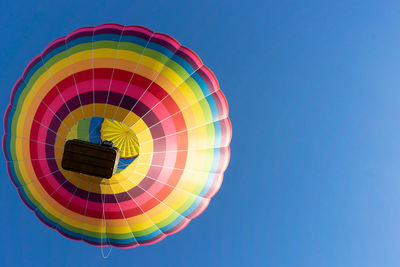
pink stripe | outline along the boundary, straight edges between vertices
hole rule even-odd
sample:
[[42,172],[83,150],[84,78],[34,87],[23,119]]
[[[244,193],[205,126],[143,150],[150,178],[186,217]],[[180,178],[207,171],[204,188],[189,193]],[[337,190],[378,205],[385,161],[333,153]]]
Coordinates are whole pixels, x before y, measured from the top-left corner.
[[42,51],[41,56],[41,57],[45,54],[47,54],[47,52],[52,52],[48,50],[52,50],[55,48],[52,46],[61,46],[65,44],[65,37],[61,37],[57,39],[52,42]]
[[140,196],[135,197],[135,201],[141,206],[145,203],[153,199],[153,197],[146,193],[143,193],[139,195]]
[[150,108],[157,104],[159,101],[159,99],[153,95],[148,91],[147,91],[141,99],[140,101],[146,105],[146,106]]
[[[63,188],[65,187],[61,187],[61,188],[57,190],[57,194],[61,196],[62,198],[68,202],[72,195],[70,192],[65,189]],[[53,179],[52,182],[57,180]]]
[[36,148],[35,151],[36,155],[37,153],[37,158],[47,158],[46,155],[46,146],[43,144],[42,144],[35,142],[31,142],[31,146],[32,145]]
[[[163,184],[156,182],[155,182],[145,191],[154,196],[157,196],[158,193],[165,188],[172,191],[174,189],[169,186],[167,186]],[[161,201],[163,201],[163,199],[157,198]],[[171,193],[167,194],[169,195]],[[167,197],[169,197],[168,196],[164,196]],[[171,178],[170,176],[169,178]]]
[[43,142],[45,142],[47,137],[48,129],[46,127],[39,124],[35,122],[34,122],[38,127],[38,133],[37,140],[39,140]]
[[[176,132],[175,122],[174,121],[174,117],[176,117],[176,115],[170,117],[163,121],[162,121],[161,125],[162,125],[164,131],[164,135],[168,135],[172,134]],[[165,118],[161,118],[161,120],[163,119]]]
[[151,107],[153,113],[156,114],[159,119],[165,118],[171,115],[165,106],[164,107],[165,101],[162,101],[162,102],[158,104],[155,108],[153,104],[152,109]]
[[121,30],[125,27],[123,25],[115,23],[106,23],[95,27],[95,31],[99,30],[100,29],[110,29],[108,28],[114,29]]
[[87,203],[86,199],[83,199],[79,197],[74,197],[71,201],[71,203],[75,204],[75,205],[80,207],[84,209],[86,206],[86,201]]
[[213,183],[206,194],[205,193],[204,198],[208,198],[210,199],[218,192],[223,180],[223,173],[216,173],[208,175],[214,177],[208,179],[213,179]]
[[126,200],[128,201],[119,202],[119,204],[121,207],[121,209],[125,211],[126,210],[133,209],[138,207],[136,203],[134,202],[136,201],[130,200]]
[[161,170],[160,174],[156,177],[151,177],[151,175],[148,175],[152,178],[156,179],[162,183],[167,184],[168,184],[170,177],[171,179],[171,174],[173,173],[173,169],[169,168],[161,168]]
[[170,36],[167,35],[162,33],[155,33],[152,38],[155,38],[163,40],[167,42],[177,49],[180,47],[180,43],[175,39]]
[[183,229],[189,224],[190,220],[185,218],[179,225],[167,231],[168,233],[165,234],[170,235],[171,235],[176,233],[182,230]]
[[84,27],[80,28],[74,31],[68,35],[67,35],[65,39],[67,43],[71,38],[72,38],[82,33],[87,33],[88,35],[92,35],[91,32],[93,32],[94,27]]
[[75,85],[73,86],[71,86],[67,88],[62,88],[61,94],[63,97],[66,103],[67,102],[72,98],[75,98],[73,97],[77,96],[77,91]]
[[121,210],[119,206],[118,207],[118,203],[105,203],[104,206],[104,210],[106,213],[111,212],[121,212]]
[[178,50],[182,52],[192,60],[193,60],[198,67],[200,67],[204,64],[203,63],[198,55],[192,50],[184,46],[181,46]]
[[221,129],[221,137],[220,135],[221,141],[219,145],[220,147],[224,147],[229,146],[232,136],[232,132],[231,123],[229,118],[222,119],[224,120],[219,121]]
[[226,169],[229,163],[230,159],[230,148],[228,147],[224,147],[219,149],[219,155],[218,153],[219,159],[219,164],[217,168],[212,171],[217,172],[223,173]]
[[90,210],[96,211],[99,212],[99,211],[101,212],[103,208],[103,206],[101,202],[97,202],[89,201],[87,203],[87,209]]
[[173,136],[169,136],[165,138],[166,142],[166,149],[164,150],[168,151],[171,151],[178,150],[178,140],[176,135],[171,135]]
[[210,201],[209,199],[202,199],[199,204],[194,211],[187,216],[187,218],[191,220],[195,218],[201,214],[207,207]]
[[136,25],[132,25],[130,26],[126,26],[124,30],[125,31],[135,31],[143,33],[147,35],[152,35],[153,33],[153,31],[145,27]]
[[164,165],[162,166],[173,168],[175,167],[177,156],[179,152],[176,152],[170,151],[166,153],[165,152],[165,156]]
[[[141,96],[144,91],[144,89],[136,85],[134,85],[130,84],[125,94],[126,95],[134,98],[137,99]],[[125,86],[124,89],[126,88]],[[113,89],[115,89],[114,87]]]
[[229,113],[229,109],[227,101],[225,95],[223,94],[221,90],[217,90],[213,95],[215,95],[221,103],[222,104],[218,106],[219,110],[219,116],[222,120],[222,118],[227,118]]
[[[52,120],[53,118],[54,120],[54,113],[49,110],[51,109],[45,108],[47,109],[43,109],[44,111],[43,116],[44,117],[40,118],[41,125],[42,124],[48,127],[50,124]],[[51,130],[57,131],[57,129],[53,129]],[[60,127],[64,127],[66,126],[62,126]],[[58,118],[57,121],[59,121]]]
[[30,61],[25,69],[21,78],[24,79],[25,79],[26,76],[33,66],[30,66],[34,63],[32,62],[41,61],[41,54],[39,54]]
[[[52,189],[52,190],[49,191],[54,192],[60,185],[56,180],[53,175],[50,175],[45,178],[44,178],[49,184]],[[61,189],[63,188],[61,187],[60,187]],[[41,163],[40,165],[42,165]]]
[[91,80],[86,80],[88,81],[79,82],[76,84],[78,89],[79,94],[81,94],[89,92],[93,92],[93,81]]
[[[49,108],[55,112],[57,112],[60,107],[64,105],[64,103],[63,98],[62,100],[60,93],[59,95],[57,91],[57,95],[53,98],[52,98],[50,103],[48,102],[46,102],[46,103],[48,107]],[[53,90],[58,90],[56,89],[55,89]],[[51,100],[49,99],[48,99],[46,100]],[[47,124],[46,126],[48,126]]]
[[219,90],[219,85],[217,80],[214,74],[213,73],[207,66],[203,65],[201,68],[202,72],[203,70],[206,75],[207,75],[211,82],[213,86],[213,88],[209,88],[211,92]]
[[97,92],[97,90],[108,91],[110,83],[110,79],[95,79],[93,80],[94,82],[94,87]]
[[[127,83],[122,81],[116,80],[113,79],[112,82],[110,89],[111,92],[115,92],[121,94],[123,94],[124,93],[127,86]],[[133,86],[131,85],[129,85],[127,91],[131,91],[134,90]]]

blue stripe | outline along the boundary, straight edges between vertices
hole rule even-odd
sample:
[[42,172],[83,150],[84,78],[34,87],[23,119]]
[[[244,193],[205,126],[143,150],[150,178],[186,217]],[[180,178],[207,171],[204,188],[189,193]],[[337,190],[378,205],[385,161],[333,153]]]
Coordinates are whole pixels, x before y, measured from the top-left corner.
[[148,42],[149,41],[135,36],[125,35],[124,34],[121,38],[121,42],[124,42],[136,44],[141,46],[144,47],[147,45]]
[[98,34],[93,36],[93,42],[100,41],[113,41],[118,42],[120,39],[121,34],[113,34],[107,33],[109,34]]
[[179,216],[174,220],[174,221],[165,226],[159,229],[163,232],[165,232],[173,228],[179,224],[183,219],[185,217]]
[[66,44],[68,48],[68,49],[81,44],[86,43],[91,43],[92,41],[92,37],[91,35],[89,36],[85,36],[78,38],[75,39],[66,43]]
[[172,56],[171,60],[175,61],[175,62],[183,68],[184,68],[186,72],[190,75],[191,74],[195,71],[189,63],[181,57],[175,54],[175,55]]
[[164,55],[168,58],[172,57],[172,56],[174,53],[172,51],[165,47],[156,43],[150,42],[149,43],[146,49],[151,49],[156,51]]
[[[60,53],[65,52],[65,46],[64,44],[54,49],[43,58],[42,57],[43,64],[46,64],[51,58]],[[66,55],[65,56],[66,58]]]
[[192,213],[194,212],[201,202],[201,198],[200,197],[196,197],[194,202],[192,204],[186,211],[182,213],[182,216],[187,217]]
[[201,76],[197,73],[197,72],[193,74],[192,77],[196,82],[201,89],[203,93],[204,97],[205,96],[210,94],[210,91],[207,85]]

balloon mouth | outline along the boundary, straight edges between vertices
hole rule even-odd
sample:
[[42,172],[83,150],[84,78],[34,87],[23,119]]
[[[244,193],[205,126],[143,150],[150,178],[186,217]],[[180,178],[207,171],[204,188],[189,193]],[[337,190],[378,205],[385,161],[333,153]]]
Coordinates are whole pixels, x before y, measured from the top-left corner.
[[105,119],[101,125],[100,133],[100,137],[102,141],[112,141],[115,147],[117,147],[120,151],[122,158],[136,158],[139,153],[139,142],[137,137],[135,133],[129,126],[122,122],[117,121],[115,120]]
[[70,129],[66,136],[66,141],[76,139],[96,144],[100,144],[106,141],[111,141],[115,147],[119,149],[120,156],[116,172],[111,178],[105,179],[83,174],[79,175],[86,180],[94,181],[93,178],[98,180],[98,182],[108,184],[117,183],[125,179],[123,175],[124,170],[132,167],[136,164],[136,160],[139,155],[140,146],[138,138],[135,132],[125,123],[115,120],[99,117],[87,117],[76,122]]

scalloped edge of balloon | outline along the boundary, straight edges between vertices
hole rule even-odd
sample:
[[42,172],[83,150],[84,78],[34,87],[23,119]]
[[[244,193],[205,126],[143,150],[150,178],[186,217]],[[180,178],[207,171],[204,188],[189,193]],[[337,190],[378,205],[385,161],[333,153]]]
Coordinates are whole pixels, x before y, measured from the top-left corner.
[[[225,96],[220,89],[218,81],[213,72],[206,66],[203,63],[199,56],[194,51],[187,47],[183,46],[175,39],[167,34],[155,32],[146,27],[138,25],[131,25],[125,26],[115,23],[106,23],[96,26],[89,26],[78,28],[67,35],[56,39],[49,44],[43,51],[32,59],[25,68],[22,74],[15,83],[10,94],[10,101],[5,111],[3,119],[3,127],[4,131],[2,143],[2,150],[7,162],[6,166],[8,174],[17,191],[20,198],[27,207],[34,212],[35,216],[46,226],[55,230],[68,239],[76,241],[82,241],[90,245],[98,247],[106,247],[110,246],[123,249],[128,249],[140,246],[141,245],[149,245],[157,243],[161,241],[166,237],[181,231],[194,219],[204,212],[211,200],[219,190],[222,184],[224,177],[224,173],[229,164],[230,158],[230,145],[232,137],[232,127],[231,122],[228,116],[229,112],[229,107]],[[208,201],[206,203],[198,212],[194,212],[199,208],[200,204],[191,214],[195,214],[189,218],[185,217],[188,221],[183,221],[173,228],[172,231],[162,232],[164,235],[157,236],[149,242],[138,242],[131,245],[123,246],[117,245],[113,243],[109,244],[108,243],[104,244],[92,242],[83,238],[81,232],[81,238],[77,238],[69,235],[57,228],[49,224],[42,219],[34,208],[30,206],[21,193],[19,187],[14,179],[10,169],[10,161],[8,156],[6,143],[7,137],[7,123],[8,117],[12,108],[12,104],[16,93],[21,84],[25,82],[25,78],[34,65],[40,60],[47,55],[47,52],[55,45],[63,41],[64,42],[83,32],[88,30],[93,32],[97,29],[110,29],[110,28],[123,31],[124,28],[136,28],[152,34],[152,35],[157,34],[173,41],[180,46],[180,49],[186,51],[186,55],[198,65],[202,65],[211,77],[208,77],[215,87],[216,91],[221,91],[224,101],[224,106],[226,109],[226,113],[230,128],[230,137],[227,146],[228,152],[225,167],[221,174],[221,178],[217,186],[209,196],[207,196]],[[191,57],[187,54],[191,54]]]

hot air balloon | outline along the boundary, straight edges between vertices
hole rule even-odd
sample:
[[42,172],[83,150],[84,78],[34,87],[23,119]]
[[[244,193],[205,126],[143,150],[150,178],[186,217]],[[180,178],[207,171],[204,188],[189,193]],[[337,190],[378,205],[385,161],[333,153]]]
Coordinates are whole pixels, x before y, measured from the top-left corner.
[[[204,211],[213,196],[220,188],[230,157],[231,124],[228,115],[228,105],[215,76],[202,62],[196,54],[168,35],[157,33],[140,26],[124,26],[116,24],[105,24],[100,26],[82,28],[52,42],[30,62],[12,90],[10,101],[4,119],[3,151],[7,160],[8,173],[22,200],[43,223],[69,238],[83,241],[96,246],[109,246],[128,248],[155,243],[181,230],[194,218]],[[70,160],[84,168],[93,162],[93,170],[106,166],[98,152],[73,152],[75,147],[66,148],[68,143],[76,142],[88,145],[88,149],[100,149],[106,141],[106,146],[117,151],[119,159],[114,158],[115,165],[109,178],[64,168],[61,162]],[[70,153],[81,153],[83,160]]]

